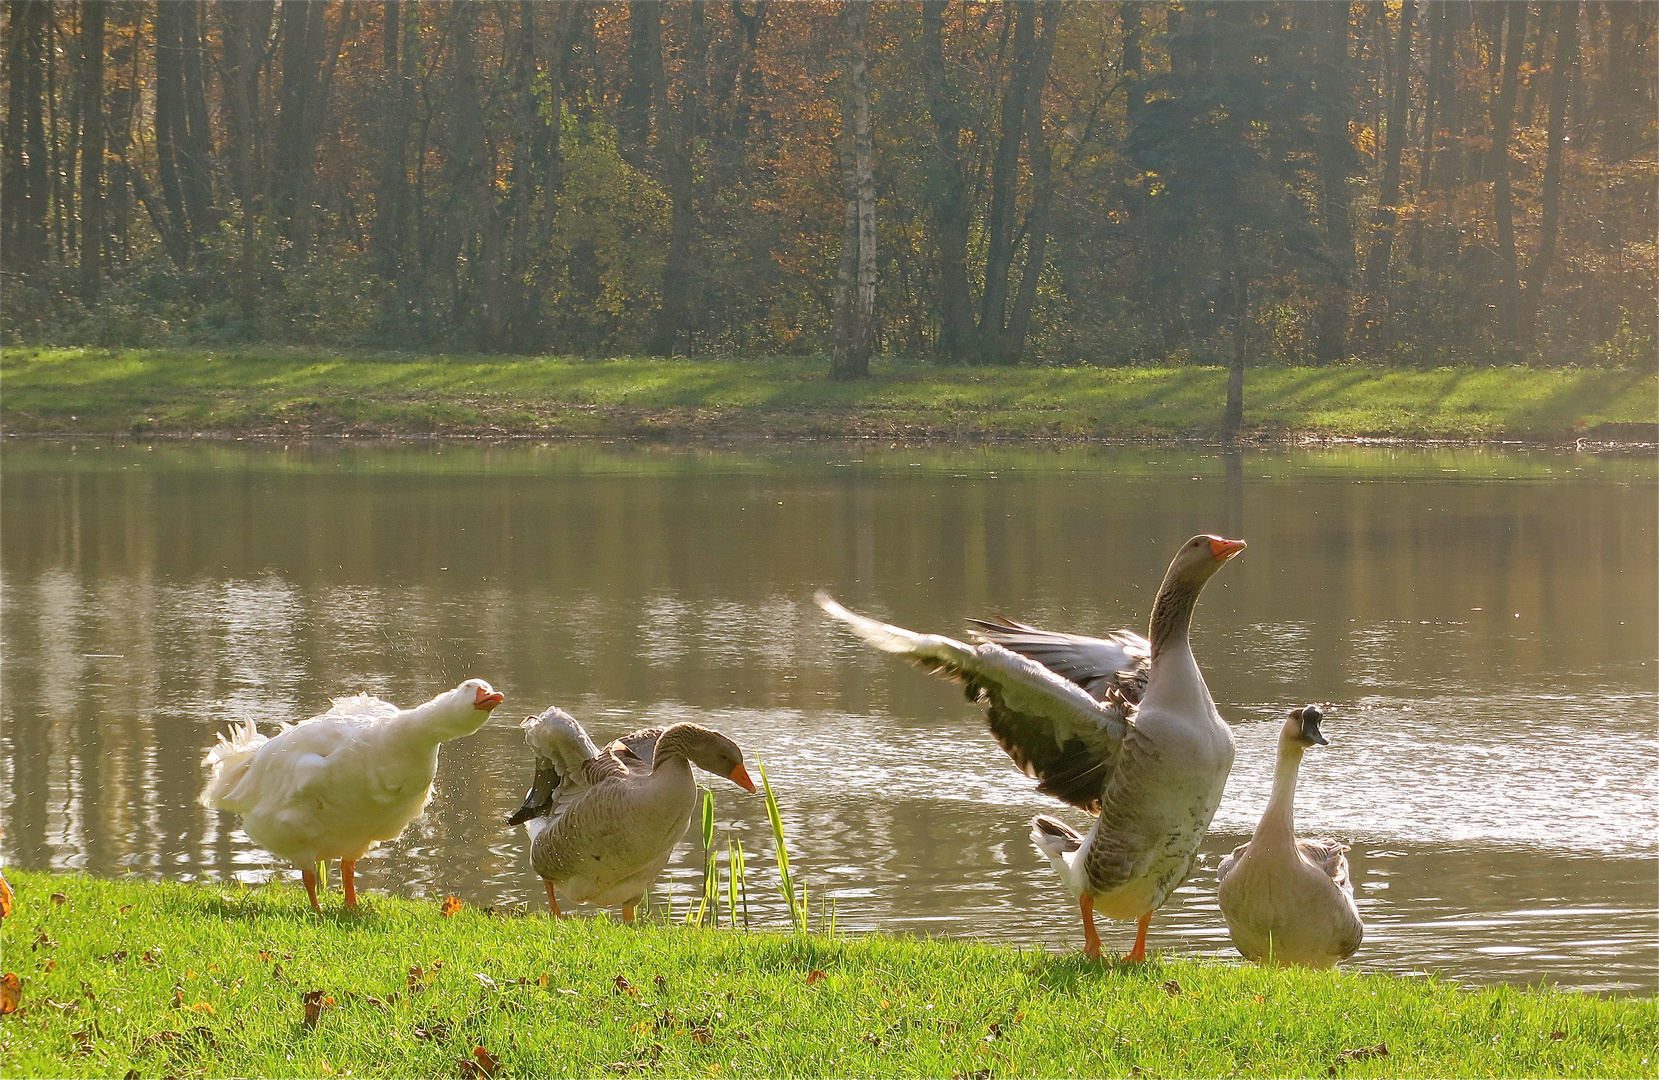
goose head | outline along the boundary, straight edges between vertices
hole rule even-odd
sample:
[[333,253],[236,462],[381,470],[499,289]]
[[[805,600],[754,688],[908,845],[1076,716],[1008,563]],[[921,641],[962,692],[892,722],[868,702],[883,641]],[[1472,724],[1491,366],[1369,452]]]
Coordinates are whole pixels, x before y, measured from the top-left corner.
[[1177,578],[1194,585],[1201,585],[1247,546],[1245,542],[1208,534],[1201,534],[1190,539],[1179,549],[1166,574],[1166,578],[1173,579]]
[[1281,744],[1288,744],[1303,748],[1328,745],[1328,741],[1322,734],[1320,725],[1324,715],[1320,707],[1313,704],[1289,710],[1287,719],[1281,730],[1280,739]]
[[742,751],[734,741],[720,732],[693,723],[683,722],[669,727],[659,739],[653,762],[653,769],[672,757],[682,757],[706,771],[724,777],[750,793],[754,793],[756,788],[744,765]]
[[468,679],[452,690],[438,696],[412,711],[425,727],[439,735],[445,741],[471,734],[486,722],[492,710],[503,701],[504,695],[494,689],[486,680]]
[[1154,662],[1161,651],[1171,642],[1185,640],[1193,608],[1205,584],[1219,569],[1246,547],[1245,542],[1202,533],[1183,544],[1170,563],[1153,605],[1149,636],[1152,646]]

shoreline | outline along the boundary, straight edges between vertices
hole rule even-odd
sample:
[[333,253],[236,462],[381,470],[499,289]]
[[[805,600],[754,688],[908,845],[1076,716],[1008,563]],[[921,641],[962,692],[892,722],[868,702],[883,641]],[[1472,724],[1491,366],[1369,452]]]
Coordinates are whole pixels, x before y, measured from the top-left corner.
[[278,439],[282,438],[527,440],[627,439],[645,442],[789,442],[830,439],[992,445],[1154,445],[1158,446],[1445,445],[1659,447],[1659,375],[1627,369],[1507,368],[1256,367],[1246,373],[1244,428],[1230,441],[1220,432],[1227,371],[1217,367],[950,367],[904,360],[885,361],[868,380],[835,382],[815,357],[661,359],[399,354],[305,350],[143,350],[10,347],[0,362],[0,431],[9,437]]

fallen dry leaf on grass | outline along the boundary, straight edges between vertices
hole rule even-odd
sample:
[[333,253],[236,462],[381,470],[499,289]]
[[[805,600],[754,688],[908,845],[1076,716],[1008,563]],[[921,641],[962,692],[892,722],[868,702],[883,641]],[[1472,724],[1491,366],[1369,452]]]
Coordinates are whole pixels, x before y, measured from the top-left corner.
[[460,1059],[462,1077],[493,1077],[501,1066],[495,1055],[482,1047],[473,1047],[473,1057]]
[[68,897],[63,892],[54,892],[49,898],[51,903],[55,906],[60,906],[67,902]]
[[323,1008],[336,1004],[335,999],[320,989],[306,992],[302,997],[304,1012],[302,1024],[306,1030],[314,1030],[318,1024]]
[[632,997],[639,997],[639,992],[623,975],[619,974],[614,977],[613,982],[617,992],[625,994]]
[[1169,980],[1161,983],[1161,988],[1172,997],[1180,995],[1182,991],[1180,984],[1174,980]]
[[1552,1041],[1564,1041],[1567,1037],[1567,1032],[1563,1030],[1555,1030],[1550,1033],[1549,1038]]
[[824,971],[816,969],[812,969],[808,974],[806,978],[806,984],[809,986],[813,985],[827,977]]
[[440,910],[440,915],[447,918],[453,916],[462,909],[463,905],[462,901],[456,896],[450,894],[442,903]]
[[20,979],[15,973],[7,972],[0,979],[0,1015],[6,1015],[16,1012],[20,1003],[21,991]]

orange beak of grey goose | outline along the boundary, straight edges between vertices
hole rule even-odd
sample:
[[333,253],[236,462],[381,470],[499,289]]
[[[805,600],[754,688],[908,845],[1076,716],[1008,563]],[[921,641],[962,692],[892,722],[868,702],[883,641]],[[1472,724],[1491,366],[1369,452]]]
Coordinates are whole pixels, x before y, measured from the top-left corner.
[[739,762],[727,776],[728,779],[750,793],[754,793],[756,788],[743,763]]
[[489,711],[502,703],[505,697],[501,692],[486,691],[482,686],[476,690],[475,709]]
[[1224,562],[1232,558],[1247,546],[1243,540],[1234,540],[1211,536],[1209,542],[1213,557],[1219,562]]

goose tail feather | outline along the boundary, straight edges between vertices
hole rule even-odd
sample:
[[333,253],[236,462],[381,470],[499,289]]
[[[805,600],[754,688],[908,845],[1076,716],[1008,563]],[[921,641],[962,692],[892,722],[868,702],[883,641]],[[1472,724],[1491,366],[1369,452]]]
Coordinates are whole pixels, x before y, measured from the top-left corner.
[[216,745],[206,751],[202,763],[210,769],[208,781],[199,801],[207,809],[241,812],[245,809],[234,797],[259,749],[270,740],[258,732],[254,721],[250,716],[242,727],[234,727],[227,733],[220,733]]

